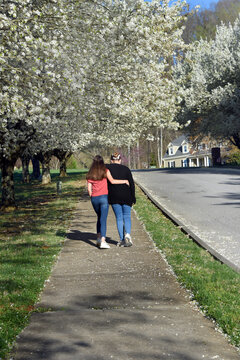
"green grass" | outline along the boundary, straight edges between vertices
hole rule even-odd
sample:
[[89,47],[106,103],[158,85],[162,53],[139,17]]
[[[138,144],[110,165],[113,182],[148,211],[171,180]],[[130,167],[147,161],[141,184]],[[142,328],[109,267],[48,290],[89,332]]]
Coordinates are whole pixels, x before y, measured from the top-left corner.
[[192,300],[196,301],[201,310],[210,318],[215,320],[224,333],[228,335],[231,343],[238,347],[240,346],[240,274],[236,272],[227,266],[214,259],[210,254],[195,243],[169,220],[162,213],[138,188],[137,191],[137,202],[134,207],[139,217],[145,225],[147,230],[151,235],[158,248],[162,250],[166,257],[168,262],[172,267],[180,283],[192,292]]
[[62,195],[57,197],[56,190],[57,173],[53,172],[51,185],[43,186],[37,182],[30,184],[21,184],[21,172],[15,172],[15,183],[17,210],[11,213],[0,213],[0,359],[7,359],[17,334],[27,325],[30,314],[35,311],[34,306],[44,285],[44,281],[49,277],[52,267],[60,251],[71,219],[73,211],[82,191],[79,181],[85,176],[83,171],[69,171],[69,176],[62,179]]

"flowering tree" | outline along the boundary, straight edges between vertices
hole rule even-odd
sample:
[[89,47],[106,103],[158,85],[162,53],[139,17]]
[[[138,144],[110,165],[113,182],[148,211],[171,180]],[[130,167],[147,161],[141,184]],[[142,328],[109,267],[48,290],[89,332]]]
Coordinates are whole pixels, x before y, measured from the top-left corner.
[[14,205],[13,172],[14,163],[36,132],[41,133],[43,139],[46,124],[52,122],[49,113],[49,94],[56,81],[53,60],[58,54],[56,35],[49,24],[53,24],[61,29],[58,4],[57,0],[47,1],[39,1],[25,0],[10,2],[3,0],[0,6],[0,25],[1,39],[0,64],[2,76],[0,87],[1,106],[0,111],[0,162],[2,173],[2,201],[5,208]]
[[185,61],[177,65],[175,74],[179,87],[179,97],[181,108],[178,118],[181,124],[189,124],[188,129],[194,135],[200,134],[205,135],[210,135],[216,138],[225,139],[230,139],[233,144],[240,148],[240,54],[239,50],[240,36],[240,19],[237,19],[234,25],[227,26],[223,24],[217,28],[216,36],[214,40],[208,42],[204,40],[194,43],[191,49],[186,54]]
[[1,30],[1,41],[0,64],[2,75],[0,91],[1,104],[0,113],[0,162],[2,173],[2,203],[5,208],[14,206],[13,170],[16,160],[22,153],[31,154],[42,153],[42,157],[46,164],[49,153],[58,148],[70,151],[83,143],[80,132],[79,120],[76,124],[76,111],[73,111],[74,107],[73,93],[79,87],[70,85],[69,70],[69,61],[64,66],[64,61],[66,57],[66,39],[64,35],[68,26],[68,20],[64,10],[64,3],[58,0],[40,1],[36,2],[32,0],[18,0],[14,2],[3,1],[0,6]]
[[94,31],[95,38],[86,49],[89,60],[89,65],[86,74],[87,81],[85,87],[82,110],[84,114],[94,126],[99,141],[108,145],[114,145],[128,144],[139,138],[140,134],[149,127],[163,125],[167,126],[175,125],[174,121],[175,105],[174,100],[176,88],[171,75],[174,56],[185,47],[181,39],[183,27],[183,18],[182,11],[186,4],[180,1],[171,7],[168,0],[147,2],[143,1],[113,1],[108,0],[104,2],[98,1],[92,1],[95,11],[91,10],[91,14],[98,14],[98,21],[89,18],[90,26],[97,26],[100,31]]
[[176,88],[171,76],[174,55],[184,46],[181,40],[184,2],[179,0],[174,6],[169,6],[170,0],[146,2],[142,0],[104,0],[77,1],[53,0],[16,0],[10,3],[5,0],[0,4],[1,30],[1,41],[0,64],[3,75],[0,91],[1,105],[0,142],[0,160],[2,172],[2,200],[5,207],[14,205],[13,176],[13,168],[17,157],[24,151],[33,154],[40,154],[46,170],[45,182],[49,181],[48,163],[53,151],[69,153],[83,147],[93,139],[107,145],[129,143],[138,138],[141,132],[149,127],[174,124],[174,96]]

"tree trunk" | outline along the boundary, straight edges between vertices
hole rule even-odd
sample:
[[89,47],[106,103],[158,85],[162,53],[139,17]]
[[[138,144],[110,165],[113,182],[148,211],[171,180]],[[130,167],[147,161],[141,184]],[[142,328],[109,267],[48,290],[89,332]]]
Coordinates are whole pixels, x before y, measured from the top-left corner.
[[64,156],[58,157],[58,158],[60,162],[60,172],[59,176],[62,177],[67,177],[67,160],[71,157],[72,153],[70,153],[66,152]]
[[128,146],[128,167],[131,168],[131,148],[129,143]]
[[33,170],[32,175],[33,179],[37,179],[35,180],[39,179],[41,174],[40,173],[40,164],[38,159],[34,156],[31,160],[32,160]]
[[72,152],[65,151],[57,149],[54,150],[54,155],[59,159],[60,165],[60,172],[59,177],[67,177],[67,168],[66,164],[68,159],[71,157],[72,153]]
[[132,152],[133,165],[133,169],[136,169],[136,152],[135,147],[133,147]]
[[162,149],[162,126],[159,130],[159,128],[157,128],[157,148],[158,160],[158,164],[159,168],[162,168],[162,156],[163,158]]
[[140,169],[141,168],[140,155],[140,149],[139,138],[137,141],[137,168]]
[[45,185],[51,183],[50,167],[51,155],[50,157],[48,153],[47,154],[43,154],[42,167],[42,184]]
[[14,181],[13,177],[14,171],[14,167],[16,160],[15,158],[7,159],[2,157],[1,162],[2,182],[2,199],[1,210],[6,211],[11,211],[15,209],[16,209],[15,197],[14,190]]
[[23,155],[21,156],[22,166],[22,180],[24,183],[28,183],[30,182],[29,165],[30,159],[31,159],[29,155]]
[[240,135],[238,134],[234,134],[230,139],[231,142],[237,147],[238,147],[239,150],[240,148]]
[[66,165],[66,159],[65,159],[61,161],[60,162],[60,170],[59,177],[67,177],[67,173],[66,168],[67,170]]
[[150,142],[151,141],[147,140],[147,156],[148,168],[150,168]]
[[163,127],[161,127],[160,130],[160,145],[161,143],[160,147],[160,151],[161,163],[160,168],[164,167],[163,166]]
[[42,152],[37,154],[35,157],[36,158],[41,162],[42,166],[42,184],[45,185],[51,183],[50,167],[50,163],[52,155],[53,155],[53,151],[48,151],[44,153]]

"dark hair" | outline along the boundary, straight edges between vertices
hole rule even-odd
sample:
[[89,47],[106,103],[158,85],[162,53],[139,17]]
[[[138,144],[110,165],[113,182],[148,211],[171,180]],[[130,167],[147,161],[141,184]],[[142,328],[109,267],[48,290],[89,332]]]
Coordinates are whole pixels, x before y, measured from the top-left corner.
[[107,176],[106,174],[106,170],[107,170],[103,160],[102,156],[98,155],[96,155],[93,160],[93,162],[88,173],[87,172],[86,179],[89,180],[101,180]]
[[121,160],[121,156],[120,153],[116,152],[111,155],[111,160]]

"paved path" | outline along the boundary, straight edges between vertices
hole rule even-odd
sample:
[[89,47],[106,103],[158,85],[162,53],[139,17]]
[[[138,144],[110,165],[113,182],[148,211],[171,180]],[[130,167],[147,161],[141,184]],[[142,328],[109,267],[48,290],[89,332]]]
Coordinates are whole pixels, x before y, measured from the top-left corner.
[[111,211],[108,220],[108,240],[112,247],[108,250],[100,250],[96,247],[95,234],[95,215],[86,196],[79,202],[69,234],[61,255],[43,292],[39,306],[48,309],[48,312],[33,314],[29,325],[18,338],[16,355],[12,358],[16,360],[150,360],[158,359],[165,360],[198,360],[203,359],[240,360],[239,354],[220,333],[214,330],[214,325],[189,304],[188,294],[178,284],[174,276],[133,213],[133,236],[134,246],[130,248],[117,248],[116,244],[118,239],[114,217]]
[[214,255],[222,261],[240,272],[240,169],[214,168],[178,168],[174,169],[161,169],[157,171],[140,171],[134,172],[134,178],[138,183],[166,212],[194,238]]

